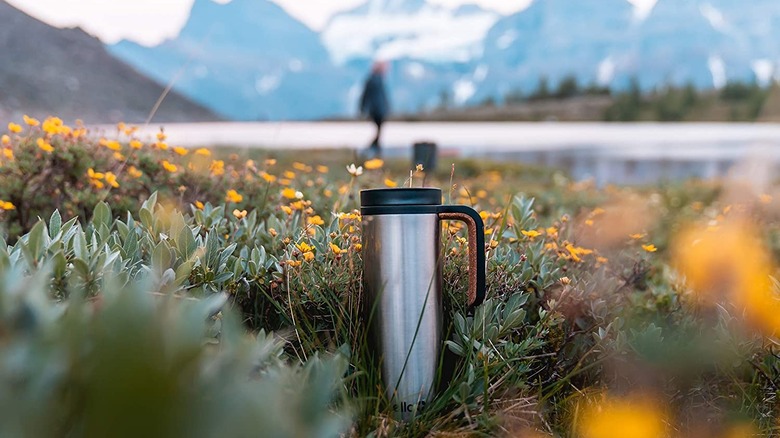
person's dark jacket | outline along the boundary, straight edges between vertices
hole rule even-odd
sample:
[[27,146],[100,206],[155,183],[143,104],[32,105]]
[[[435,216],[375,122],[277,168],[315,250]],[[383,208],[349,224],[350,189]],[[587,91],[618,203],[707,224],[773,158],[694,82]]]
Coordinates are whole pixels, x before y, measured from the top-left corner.
[[385,89],[383,75],[380,73],[375,72],[370,75],[365,84],[360,101],[360,106],[361,114],[367,115],[373,120],[379,122],[383,121],[387,116],[389,112],[389,103]]

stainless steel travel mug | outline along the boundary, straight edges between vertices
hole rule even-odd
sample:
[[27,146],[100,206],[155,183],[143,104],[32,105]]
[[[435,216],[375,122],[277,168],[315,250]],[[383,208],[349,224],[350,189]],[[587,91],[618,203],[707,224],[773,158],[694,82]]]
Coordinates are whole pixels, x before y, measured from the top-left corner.
[[474,306],[483,302],[485,293],[485,265],[484,224],[476,211],[466,206],[442,205],[442,191],[435,188],[364,189],[360,194],[362,223],[365,302],[370,333],[379,361],[387,398],[393,405],[397,418],[407,421],[424,408],[432,394],[443,344],[442,333],[443,316],[441,283],[442,253],[440,238],[442,220],[458,220],[467,223],[469,234],[469,280],[468,305]]

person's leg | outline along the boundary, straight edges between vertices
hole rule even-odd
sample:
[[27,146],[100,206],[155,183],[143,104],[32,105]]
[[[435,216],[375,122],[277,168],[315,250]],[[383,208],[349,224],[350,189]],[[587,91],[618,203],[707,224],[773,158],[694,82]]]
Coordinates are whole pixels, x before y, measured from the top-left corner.
[[374,118],[373,120],[376,126],[376,135],[371,145],[371,147],[375,149],[379,149],[380,147],[380,140],[381,132],[382,120],[378,118]]

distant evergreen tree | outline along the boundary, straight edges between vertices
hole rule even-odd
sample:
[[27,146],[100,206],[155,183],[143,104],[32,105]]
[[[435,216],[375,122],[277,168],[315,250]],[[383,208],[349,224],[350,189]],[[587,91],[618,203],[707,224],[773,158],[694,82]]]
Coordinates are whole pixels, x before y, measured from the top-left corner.
[[569,98],[574,97],[580,94],[579,86],[576,77],[572,75],[568,75],[559,82],[558,87],[555,93],[554,97],[560,99],[565,99]]

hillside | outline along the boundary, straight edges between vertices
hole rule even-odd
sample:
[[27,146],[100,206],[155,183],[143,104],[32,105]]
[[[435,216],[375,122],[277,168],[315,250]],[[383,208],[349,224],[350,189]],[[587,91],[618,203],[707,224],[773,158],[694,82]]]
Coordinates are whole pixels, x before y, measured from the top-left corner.
[[[123,122],[141,122],[145,120],[162,92],[163,87],[109,54],[101,42],[80,29],[57,29],[31,17],[0,0],[0,48],[0,106],[0,120],[19,120],[24,113],[39,117],[55,114],[67,120],[82,119],[88,123]],[[218,119],[211,111],[176,93],[169,93],[153,120],[159,122],[190,121],[205,121]]]

